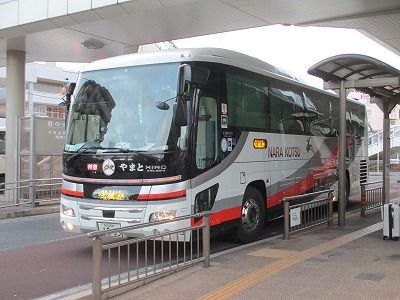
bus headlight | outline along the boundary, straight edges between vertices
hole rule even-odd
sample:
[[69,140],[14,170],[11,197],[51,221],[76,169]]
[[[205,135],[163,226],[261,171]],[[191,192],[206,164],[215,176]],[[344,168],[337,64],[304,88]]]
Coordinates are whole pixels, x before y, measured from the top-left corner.
[[159,221],[170,220],[175,219],[176,215],[176,211],[175,210],[171,210],[169,211],[164,211],[156,212],[151,214],[149,220],[151,222],[155,222]]
[[62,205],[62,213],[66,216],[71,217],[75,217],[75,213],[74,209],[64,205]]

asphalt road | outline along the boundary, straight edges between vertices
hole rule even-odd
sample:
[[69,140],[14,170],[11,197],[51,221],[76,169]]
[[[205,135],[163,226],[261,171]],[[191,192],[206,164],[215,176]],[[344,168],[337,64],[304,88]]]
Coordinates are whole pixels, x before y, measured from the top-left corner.
[[38,244],[76,237],[76,234],[64,232],[58,222],[59,218],[58,214],[51,214],[49,215],[45,215],[10,219],[0,220],[0,251],[15,248]]

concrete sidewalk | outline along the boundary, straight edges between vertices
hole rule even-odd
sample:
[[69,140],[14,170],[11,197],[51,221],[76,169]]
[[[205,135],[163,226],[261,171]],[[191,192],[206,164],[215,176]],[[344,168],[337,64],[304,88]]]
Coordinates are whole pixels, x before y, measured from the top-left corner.
[[114,299],[282,299],[390,299],[400,299],[399,281],[400,277],[400,241],[383,240],[380,210],[368,212],[366,218],[356,214],[346,217],[346,226],[321,227],[313,231],[294,235],[287,241],[280,236],[240,247],[212,256],[210,268],[204,268],[200,265],[179,272],[117,297]]

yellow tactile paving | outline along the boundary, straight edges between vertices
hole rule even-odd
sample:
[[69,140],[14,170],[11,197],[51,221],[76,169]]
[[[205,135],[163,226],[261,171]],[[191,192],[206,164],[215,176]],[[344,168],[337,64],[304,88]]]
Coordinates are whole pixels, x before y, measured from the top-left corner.
[[282,259],[293,255],[298,254],[298,251],[293,251],[277,249],[272,249],[266,248],[264,249],[259,250],[249,253],[248,254],[248,255],[255,256],[263,257],[278,258]]
[[[320,254],[338,247],[342,245],[376,231],[382,229],[382,223],[379,223],[372,225],[365,228],[324,243],[306,250],[297,252],[295,251],[286,251],[280,253],[282,254],[292,252],[291,255],[286,256],[279,260],[265,266],[253,272],[247,274],[199,298],[201,300],[211,300],[227,299],[273,276],[279,272],[301,262]],[[261,253],[261,249],[257,252]]]

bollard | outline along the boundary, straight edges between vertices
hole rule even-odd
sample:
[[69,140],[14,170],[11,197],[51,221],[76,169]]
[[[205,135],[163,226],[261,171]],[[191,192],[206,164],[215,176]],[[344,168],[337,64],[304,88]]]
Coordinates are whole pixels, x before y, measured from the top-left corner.
[[35,208],[36,204],[36,188],[33,182],[34,181],[30,181],[29,190],[29,195],[31,206],[31,208]]
[[328,194],[328,226],[334,225],[333,224],[333,203],[334,195],[332,191],[331,190]]
[[366,190],[365,185],[361,185],[361,200],[360,204],[361,208],[361,216],[365,217],[366,207]]
[[284,228],[283,239],[287,240],[288,239],[289,239],[289,205],[289,201],[286,201],[286,199],[283,199],[284,217]]
[[204,215],[203,218],[203,226],[204,226],[202,230],[203,249],[204,263],[204,267],[209,267],[210,265],[210,224],[209,215]]
[[98,300],[102,299],[101,298],[101,292],[102,270],[102,241],[100,237],[95,237],[93,240],[93,247],[92,251],[93,259],[93,272],[92,293],[93,299]]

